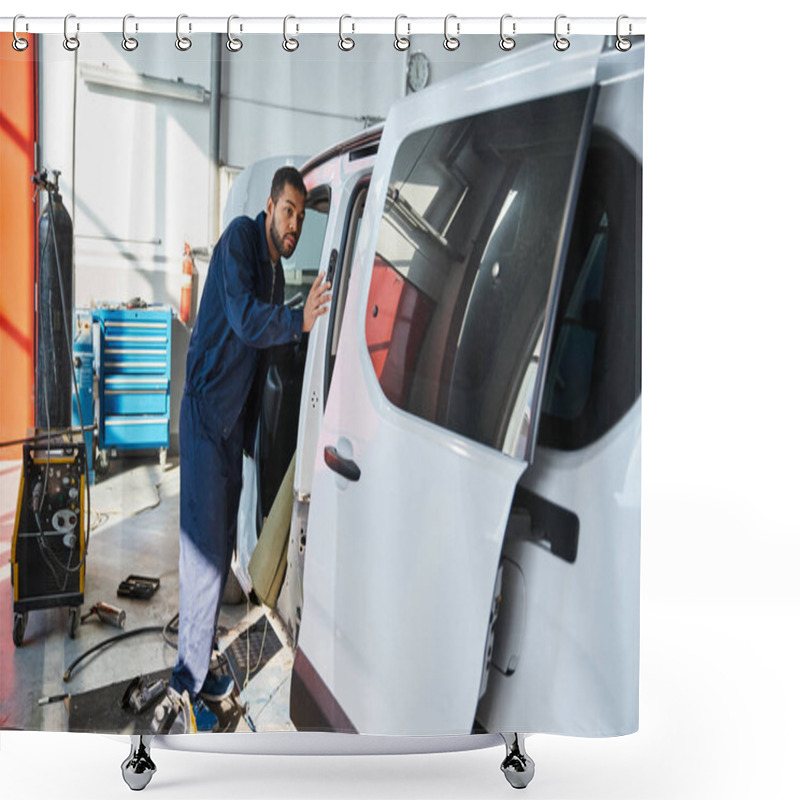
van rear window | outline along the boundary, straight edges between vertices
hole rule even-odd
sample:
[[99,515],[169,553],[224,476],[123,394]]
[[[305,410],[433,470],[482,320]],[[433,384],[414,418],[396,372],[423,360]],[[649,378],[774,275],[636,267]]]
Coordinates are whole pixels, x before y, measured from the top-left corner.
[[641,394],[641,166],[631,153],[609,133],[595,128],[591,136],[576,209],[557,312],[538,435],[538,444],[564,450],[576,450],[596,441],[618,421]]

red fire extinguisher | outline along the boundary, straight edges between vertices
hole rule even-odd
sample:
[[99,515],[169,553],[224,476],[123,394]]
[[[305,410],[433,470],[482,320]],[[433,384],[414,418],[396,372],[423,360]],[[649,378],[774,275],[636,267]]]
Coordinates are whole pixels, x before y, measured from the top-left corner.
[[184,242],[184,256],[182,264],[182,276],[180,302],[179,317],[184,324],[188,324],[191,315],[192,297],[192,282],[194,271],[194,263],[191,249],[188,243]]

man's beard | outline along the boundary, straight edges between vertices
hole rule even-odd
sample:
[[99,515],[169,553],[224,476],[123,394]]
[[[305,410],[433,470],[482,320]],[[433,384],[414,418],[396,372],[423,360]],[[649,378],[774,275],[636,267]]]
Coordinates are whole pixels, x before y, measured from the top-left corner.
[[291,256],[296,246],[297,238],[295,235],[295,245],[290,245],[286,244],[281,240],[273,218],[270,227],[270,236],[273,244],[281,257],[287,258]]

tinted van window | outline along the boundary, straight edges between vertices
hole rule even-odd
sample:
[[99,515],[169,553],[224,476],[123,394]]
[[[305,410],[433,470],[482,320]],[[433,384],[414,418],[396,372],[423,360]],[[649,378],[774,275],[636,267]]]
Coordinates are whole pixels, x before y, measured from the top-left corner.
[[554,330],[553,343],[545,387],[538,443],[555,448],[570,450],[582,448],[604,435],[624,414],[641,394],[641,166],[633,155],[610,134],[598,129],[592,131],[573,225]]
[[542,331],[570,182],[589,91],[580,91],[466,118],[412,134],[400,147],[390,177],[373,268],[366,321],[366,341],[376,374],[387,398],[402,409],[489,446],[501,448],[512,409]]

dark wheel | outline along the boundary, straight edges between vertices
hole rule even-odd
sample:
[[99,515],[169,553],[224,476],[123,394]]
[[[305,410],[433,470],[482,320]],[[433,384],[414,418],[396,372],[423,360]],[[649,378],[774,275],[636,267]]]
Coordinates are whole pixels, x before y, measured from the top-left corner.
[[80,619],[80,607],[69,607],[68,626],[68,634],[70,638],[75,639],[76,634]]
[[107,449],[99,449],[98,447],[95,460],[95,470],[98,475],[106,475],[109,470],[109,453]]
[[13,641],[16,647],[20,647],[22,645],[28,617],[28,612],[14,614],[13,635]]

